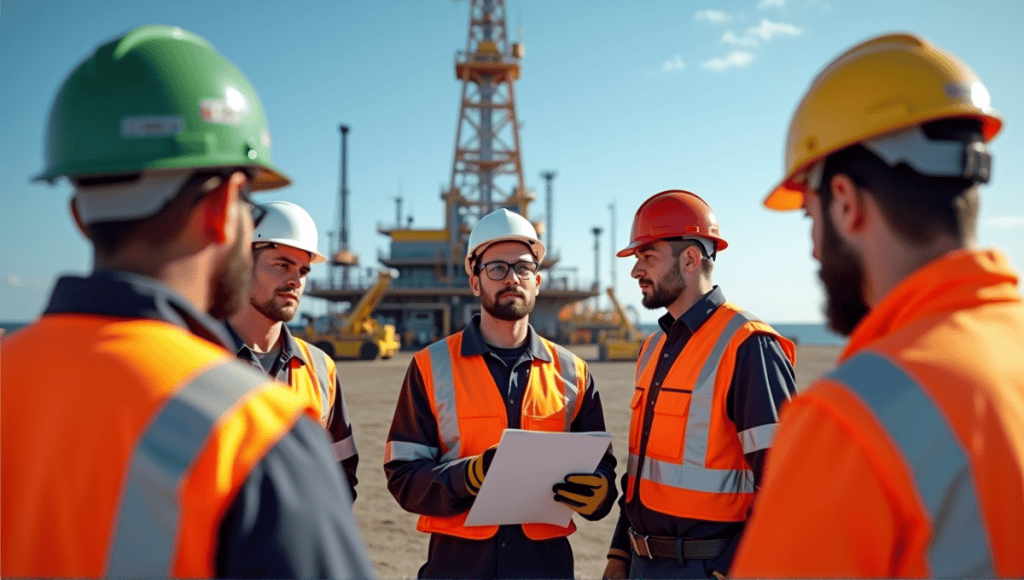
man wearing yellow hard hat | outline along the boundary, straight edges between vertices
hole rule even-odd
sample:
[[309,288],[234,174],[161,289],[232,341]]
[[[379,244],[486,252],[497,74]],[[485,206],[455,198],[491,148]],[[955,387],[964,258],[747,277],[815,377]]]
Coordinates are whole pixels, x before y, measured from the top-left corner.
[[990,180],[991,158],[987,144],[1002,127],[983,84],[962,61],[918,36],[895,34],[870,39],[839,56],[814,80],[792,118],[787,141],[784,178],[764,202],[775,210],[803,209],[812,220],[813,251],[827,294],[826,314],[833,329],[850,337],[835,369],[784,408],[763,487],[729,576],[762,577],[1024,577],[1024,354],[1024,313],[1017,274],[1000,251],[978,248],[975,241],[980,185]]

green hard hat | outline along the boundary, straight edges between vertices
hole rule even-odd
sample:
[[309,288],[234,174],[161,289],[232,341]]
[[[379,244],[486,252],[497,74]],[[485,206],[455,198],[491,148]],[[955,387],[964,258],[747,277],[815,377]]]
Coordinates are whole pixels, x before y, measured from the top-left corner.
[[122,37],[101,46],[71,73],[57,94],[49,118],[46,148],[46,169],[34,179],[52,181],[61,176],[76,177],[171,169],[226,167],[251,167],[255,174],[251,189],[270,189],[288,185],[291,181],[271,164],[271,138],[259,98],[245,76],[203,39],[178,27],[151,25],[134,29]]

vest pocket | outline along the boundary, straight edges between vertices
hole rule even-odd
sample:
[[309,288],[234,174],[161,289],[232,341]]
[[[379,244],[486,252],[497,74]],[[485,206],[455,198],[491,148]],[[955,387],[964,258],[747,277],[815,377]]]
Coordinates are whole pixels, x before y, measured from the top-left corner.
[[664,389],[658,393],[658,399],[654,409],[654,415],[649,439],[647,445],[646,456],[657,459],[677,463],[681,461],[689,408],[692,393]]
[[462,458],[480,454],[493,445],[499,443],[506,422],[505,417],[497,415],[483,415],[478,411],[471,417],[459,417],[459,427],[462,450]]
[[641,406],[644,394],[647,390],[640,388],[635,388],[630,404],[631,414],[628,447],[629,451],[635,454],[639,453],[639,434],[642,427],[642,408]]
[[559,432],[565,431],[565,419],[566,399],[563,394],[556,392],[549,392],[547,396],[542,398],[537,396],[524,398],[522,412],[522,428],[534,431]]

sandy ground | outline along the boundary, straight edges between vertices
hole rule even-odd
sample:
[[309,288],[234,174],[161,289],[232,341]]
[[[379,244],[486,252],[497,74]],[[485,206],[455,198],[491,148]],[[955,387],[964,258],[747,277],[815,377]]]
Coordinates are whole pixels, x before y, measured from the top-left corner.
[[[387,489],[382,466],[385,441],[404,374],[412,354],[403,351],[390,360],[367,362],[339,362],[346,399],[352,416],[353,426],[360,457],[358,493],[355,512],[379,578],[415,578],[418,569],[427,556],[427,535],[415,530],[416,516],[402,510]],[[572,349],[587,361],[603,399],[607,429],[613,434],[620,473],[625,460],[627,431],[629,421],[628,404],[633,388],[633,367],[632,363],[596,362],[596,345],[583,345]],[[575,556],[577,578],[600,578],[606,562],[605,556],[617,515],[616,509],[602,521],[590,522],[577,518],[578,531],[570,538]],[[802,390],[815,378],[831,368],[840,351],[836,346],[797,346],[797,387]]]

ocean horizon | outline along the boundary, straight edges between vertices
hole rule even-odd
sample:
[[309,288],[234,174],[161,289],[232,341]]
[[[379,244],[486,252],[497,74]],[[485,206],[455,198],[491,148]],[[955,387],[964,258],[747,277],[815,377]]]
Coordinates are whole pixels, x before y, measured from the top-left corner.
[[[824,323],[770,323],[774,329],[797,344],[810,345],[844,346],[846,338],[833,332]],[[0,321],[0,327],[4,330],[5,334],[13,332],[31,323],[31,321]],[[639,324],[640,330],[645,334],[649,334],[657,330],[657,324]]]
[[[808,345],[842,346],[846,344],[847,338],[831,331],[825,323],[768,323],[779,333],[797,344]],[[649,334],[657,330],[657,323],[639,325],[640,330],[645,334]]]

